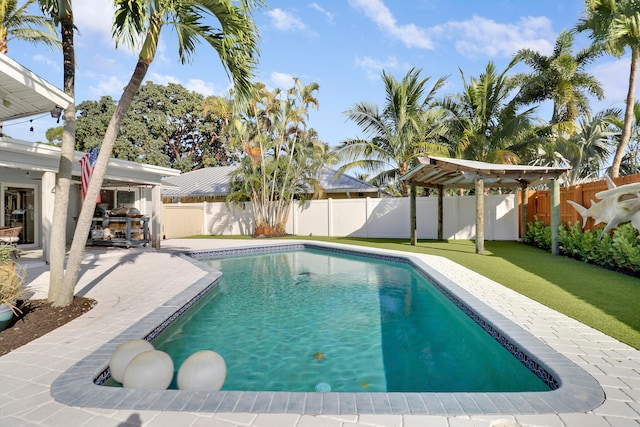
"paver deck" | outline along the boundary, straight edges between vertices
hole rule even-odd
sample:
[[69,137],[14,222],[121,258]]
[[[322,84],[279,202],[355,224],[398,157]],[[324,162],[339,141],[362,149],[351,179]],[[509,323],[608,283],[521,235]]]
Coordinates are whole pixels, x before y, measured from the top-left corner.
[[[358,414],[318,415],[283,413],[254,413],[196,410],[192,412],[159,410],[167,405],[152,393],[137,402],[137,409],[116,409],[123,406],[122,398],[105,392],[105,401],[113,398],[112,404],[101,408],[82,406],[82,396],[77,396],[74,404],[62,404],[53,396],[64,391],[60,383],[70,368],[79,363],[134,324],[203,279],[209,273],[190,262],[165,250],[100,248],[88,250],[76,294],[98,300],[98,305],[82,317],[0,358],[0,426],[117,426],[121,425],[168,426],[230,426],[295,427],[330,426],[342,427],[359,426],[484,426],[507,425],[542,426],[640,426],[640,352],[612,338],[546,307],[473,272],[440,257],[420,256],[429,265],[505,316],[567,357],[596,379],[607,395],[603,405],[584,413],[561,413],[451,416]],[[271,244],[275,241],[219,240],[185,240],[163,241],[163,247],[169,250],[187,250]],[[28,269],[28,278],[36,297],[45,297],[48,284],[47,266],[36,265]],[[205,402],[196,402],[193,398],[183,403],[185,408],[206,408]]]

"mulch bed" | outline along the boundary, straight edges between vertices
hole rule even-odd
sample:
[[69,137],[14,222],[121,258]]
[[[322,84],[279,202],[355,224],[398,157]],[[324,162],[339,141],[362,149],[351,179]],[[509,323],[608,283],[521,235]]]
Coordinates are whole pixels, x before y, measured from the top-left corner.
[[56,308],[52,307],[46,300],[32,300],[22,301],[18,303],[18,307],[23,313],[15,316],[12,322],[8,328],[0,332],[0,356],[4,355],[48,333],[78,317],[92,309],[97,303],[95,300],[82,297],[75,297],[70,305],[66,307]]

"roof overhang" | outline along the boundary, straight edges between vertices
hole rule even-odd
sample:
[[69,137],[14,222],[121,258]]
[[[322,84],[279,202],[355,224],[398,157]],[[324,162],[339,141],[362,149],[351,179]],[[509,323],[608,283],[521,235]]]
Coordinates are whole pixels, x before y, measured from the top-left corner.
[[418,158],[420,164],[399,179],[423,187],[436,188],[440,187],[447,188],[473,188],[477,178],[483,179],[485,187],[511,187],[526,186],[540,182],[558,178],[569,169],[565,168],[516,165],[496,164],[476,161],[429,156]]
[[[36,143],[16,140],[8,137],[0,137],[0,168],[18,169],[30,171],[49,172],[58,173],[61,152],[59,147]],[[139,185],[160,185],[165,177],[180,175],[180,170],[111,158],[108,164],[107,171],[104,178],[105,186],[122,184]],[[79,161],[86,153],[74,151],[73,175],[79,177],[80,173]]]
[[5,121],[52,112],[58,107],[65,110],[69,105],[74,102],[73,98],[7,56],[0,54],[0,121]]

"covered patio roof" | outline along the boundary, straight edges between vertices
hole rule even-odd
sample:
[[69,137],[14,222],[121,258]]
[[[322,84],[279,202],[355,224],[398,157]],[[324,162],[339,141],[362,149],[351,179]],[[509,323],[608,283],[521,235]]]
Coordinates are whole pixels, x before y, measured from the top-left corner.
[[[474,188],[476,200],[476,252],[480,254],[484,252],[484,187],[521,187],[524,191],[529,185],[552,180],[551,204],[552,253],[557,254],[558,250],[557,230],[559,225],[560,211],[559,185],[558,179],[568,168],[496,164],[476,161],[429,156],[418,159],[420,164],[399,179],[411,184],[410,232],[412,246],[417,244],[416,186],[438,189],[438,239],[443,240],[443,189],[448,188]],[[526,235],[527,207],[527,199],[523,190],[522,203],[522,235]]]
[[567,168],[531,166],[523,165],[511,165],[497,164],[468,160],[429,156],[418,159],[420,164],[399,179],[422,187],[435,188],[441,187],[446,188],[474,188],[476,179],[481,178],[484,182],[484,187],[518,187],[529,185],[537,181],[556,179],[568,170]]
[[[70,103],[74,102],[73,98],[5,55],[0,55],[0,121],[6,121],[56,111],[56,106],[60,109],[66,109]],[[59,115],[59,110],[55,113]]]

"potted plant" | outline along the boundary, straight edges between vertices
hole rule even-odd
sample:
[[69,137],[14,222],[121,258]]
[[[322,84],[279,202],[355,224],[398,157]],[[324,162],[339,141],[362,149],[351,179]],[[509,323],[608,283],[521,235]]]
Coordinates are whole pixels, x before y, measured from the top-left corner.
[[8,327],[14,315],[21,313],[16,305],[18,300],[23,296],[25,291],[24,287],[25,279],[24,269],[19,267],[14,260],[14,255],[15,247],[8,245],[0,245],[0,331]]

